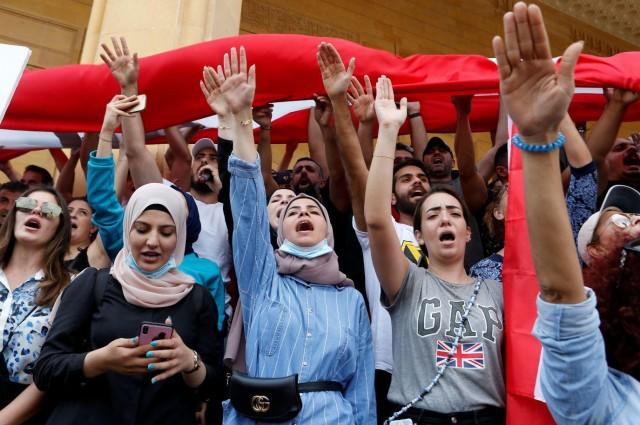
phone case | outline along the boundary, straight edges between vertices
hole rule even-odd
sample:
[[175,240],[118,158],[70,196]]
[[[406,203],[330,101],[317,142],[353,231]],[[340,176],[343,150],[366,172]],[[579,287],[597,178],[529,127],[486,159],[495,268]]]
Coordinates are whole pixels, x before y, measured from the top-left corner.
[[137,105],[133,107],[129,110],[126,112],[130,113],[134,113],[144,111],[146,107],[146,96],[145,94],[141,94],[137,96],[139,101],[138,105]]
[[164,324],[159,323],[147,322],[143,322],[140,327],[139,336],[139,345],[146,345],[150,343],[155,340],[160,340],[164,339],[171,338],[173,331],[172,326]]

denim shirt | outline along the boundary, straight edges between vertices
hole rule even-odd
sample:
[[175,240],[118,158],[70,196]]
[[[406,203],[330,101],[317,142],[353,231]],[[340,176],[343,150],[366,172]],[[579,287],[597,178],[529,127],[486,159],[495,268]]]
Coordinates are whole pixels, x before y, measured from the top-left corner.
[[[242,308],[244,331],[246,338],[246,365],[249,376],[269,378],[299,374],[299,382],[324,381],[336,381],[342,384],[343,390],[301,393],[302,409],[295,419],[286,423],[311,424],[371,425],[376,423],[374,384],[374,362],[371,330],[363,298],[355,288],[308,283],[290,275],[279,274],[270,238],[264,184],[260,171],[260,161],[246,162],[232,155],[228,165],[231,176],[231,204],[234,222],[233,253]],[[239,415],[227,399],[224,403],[224,424],[255,424],[254,420]]]
[[600,322],[596,304],[596,297],[593,290],[586,288],[587,300],[577,304],[554,304],[546,302],[539,296],[537,301],[538,315],[534,328],[534,335],[542,342],[543,350],[540,378],[543,393],[549,409],[558,425],[598,424],[637,425],[640,421],[640,383],[629,375],[608,367],[606,361],[604,341],[599,329]]
[[52,308],[45,306],[38,306],[35,302],[39,282],[43,279],[44,275],[42,271],[38,272],[12,291],[3,270],[0,267],[0,329],[2,333],[1,345],[3,358],[9,374],[9,380],[16,383],[29,384],[33,382],[32,372],[50,327],[49,318]]

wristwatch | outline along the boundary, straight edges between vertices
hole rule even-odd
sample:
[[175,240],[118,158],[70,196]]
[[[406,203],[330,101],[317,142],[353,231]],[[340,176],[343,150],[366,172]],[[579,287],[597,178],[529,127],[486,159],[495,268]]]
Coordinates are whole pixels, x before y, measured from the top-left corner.
[[184,371],[185,374],[189,374],[193,373],[198,370],[201,366],[200,361],[200,357],[196,350],[193,350],[193,368],[187,371]]

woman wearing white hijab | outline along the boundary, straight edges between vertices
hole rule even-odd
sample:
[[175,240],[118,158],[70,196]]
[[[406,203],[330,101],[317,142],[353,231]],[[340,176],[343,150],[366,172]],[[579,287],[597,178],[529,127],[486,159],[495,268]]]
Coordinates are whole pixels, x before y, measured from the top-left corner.
[[[154,183],[140,187],[131,198],[125,213],[123,234],[124,246],[118,255],[111,270],[87,269],[74,280],[62,297],[60,307],[34,373],[36,385],[53,395],[55,408],[47,423],[138,424],[187,424],[196,422],[194,414],[199,401],[198,392],[205,394],[215,387],[220,354],[216,347],[216,308],[213,300],[206,290],[175,268],[183,259],[186,234],[186,208],[182,196],[174,190],[161,184]],[[173,325],[173,336],[140,347],[137,337],[143,321]]]

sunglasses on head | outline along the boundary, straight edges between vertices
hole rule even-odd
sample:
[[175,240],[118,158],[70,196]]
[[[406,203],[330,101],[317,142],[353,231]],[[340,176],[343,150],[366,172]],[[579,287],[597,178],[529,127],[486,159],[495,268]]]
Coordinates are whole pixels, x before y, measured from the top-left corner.
[[[15,202],[16,210],[25,213],[31,213],[34,209],[38,207],[38,202],[36,199],[27,197],[19,197]],[[43,202],[40,206],[40,215],[44,216],[48,218],[54,218],[59,216],[62,212],[62,208],[58,205],[51,203],[47,202]]]

